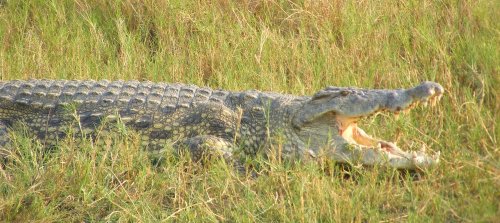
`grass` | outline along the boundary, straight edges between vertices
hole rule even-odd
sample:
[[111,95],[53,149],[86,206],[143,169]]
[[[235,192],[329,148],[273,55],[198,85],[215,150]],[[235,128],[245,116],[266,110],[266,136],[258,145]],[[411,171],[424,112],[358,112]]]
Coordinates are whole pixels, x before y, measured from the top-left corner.
[[256,159],[264,174],[255,179],[236,174],[221,161],[203,167],[189,161],[189,157],[177,157],[167,154],[165,163],[154,164],[138,146],[133,134],[108,136],[101,145],[66,140],[50,156],[37,144],[18,131],[13,134],[15,144],[13,161],[0,171],[0,220],[5,222],[128,221],[154,222],[158,221],[315,222],[493,222],[500,220],[499,85],[500,38],[498,2],[485,0],[469,1],[284,1],[241,1],[116,0],[112,1],[88,0],[40,0],[22,1],[2,0],[0,4],[0,74],[1,80],[39,78],[70,79],[131,79],[188,83],[232,90],[255,89],[297,94],[311,94],[327,85],[375,88],[406,88],[425,80],[439,81],[446,89],[446,94],[439,106],[431,109],[418,109],[398,120],[384,116],[364,124],[369,132],[379,137],[396,141],[402,148],[415,149],[423,145],[442,152],[442,163],[417,181],[391,170],[371,169],[353,169],[351,179],[344,179],[341,169],[327,164],[284,164],[274,160]]

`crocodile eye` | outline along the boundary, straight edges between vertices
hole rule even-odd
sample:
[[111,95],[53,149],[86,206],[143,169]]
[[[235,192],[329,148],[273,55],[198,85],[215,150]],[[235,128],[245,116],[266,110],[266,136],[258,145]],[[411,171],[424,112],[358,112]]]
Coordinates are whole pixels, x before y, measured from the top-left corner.
[[331,96],[331,93],[329,92],[323,91],[321,91],[319,92],[314,95],[313,94],[312,100],[318,100],[325,99]]
[[343,96],[346,96],[350,94],[350,92],[346,90],[343,90],[339,93]]

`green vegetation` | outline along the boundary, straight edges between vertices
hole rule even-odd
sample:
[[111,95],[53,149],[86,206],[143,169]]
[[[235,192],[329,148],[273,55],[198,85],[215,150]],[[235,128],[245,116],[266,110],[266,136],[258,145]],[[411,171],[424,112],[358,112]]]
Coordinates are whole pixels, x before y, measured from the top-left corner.
[[104,146],[67,140],[47,156],[39,144],[22,135],[22,128],[13,135],[15,146],[11,163],[0,170],[0,220],[21,222],[35,220],[40,222],[61,221],[163,221],[306,222],[494,222],[500,219],[500,182],[499,115],[500,9],[498,1],[485,0],[471,1],[446,0],[442,1],[320,1],[216,0],[212,1],[154,0],[28,0],[0,0],[0,75],[2,80],[38,78],[71,79],[131,79],[188,83],[232,90],[255,89],[297,94],[310,94],[327,85],[375,88],[406,88],[425,80],[439,81],[446,89],[446,95],[436,108],[418,108],[398,119],[384,116],[362,124],[369,132],[381,138],[392,139],[405,149],[417,149],[424,145],[442,153],[442,163],[417,181],[392,170],[353,168],[351,178],[345,180],[340,169],[329,164],[284,164],[277,160],[255,159],[262,174],[257,178],[239,175],[221,161],[203,167],[190,162],[188,157],[165,155],[166,162],[155,164],[138,146],[133,134],[123,134],[103,137]]

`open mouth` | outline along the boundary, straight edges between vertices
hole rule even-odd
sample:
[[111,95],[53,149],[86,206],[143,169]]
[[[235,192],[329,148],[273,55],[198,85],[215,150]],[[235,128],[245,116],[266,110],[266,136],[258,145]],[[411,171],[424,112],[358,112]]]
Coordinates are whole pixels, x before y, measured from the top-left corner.
[[433,155],[427,155],[423,146],[419,151],[408,152],[401,149],[394,143],[376,138],[371,136],[358,126],[358,122],[362,119],[369,118],[383,112],[397,116],[401,113],[406,113],[419,105],[436,105],[444,93],[444,88],[437,83],[426,81],[412,88],[391,90],[383,89],[376,89],[372,90],[346,87],[327,87],[313,95],[310,100],[305,103],[293,119],[292,124],[298,137],[309,148],[313,148],[311,154],[324,150],[333,159],[340,162],[352,162],[361,156],[363,165],[371,166],[378,163],[402,169],[413,169],[430,166],[439,162],[439,152]]
[[371,136],[358,126],[358,123],[361,119],[370,118],[382,112],[386,113],[387,112],[392,114],[398,117],[401,112],[406,114],[412,109],[420,105],[425,107],[429,104],[434,107],[441,98],[443,94],[438,94],[433,97],[427,99],[429,100],[421,101],[417,100],[404,107],[398,107],[394,110],[386,109],[380,109],[366,116],[358,117],[351,117],[337,114],[335,117],[339,135],[348,142],[363,148],[374,148],[384,152],[388,155],[389,158],[395,158],[414,159],[423,156],[425,153],[425,146],[419,151],[406,152],[401,149],[395,144],[393,142],[381,140]]

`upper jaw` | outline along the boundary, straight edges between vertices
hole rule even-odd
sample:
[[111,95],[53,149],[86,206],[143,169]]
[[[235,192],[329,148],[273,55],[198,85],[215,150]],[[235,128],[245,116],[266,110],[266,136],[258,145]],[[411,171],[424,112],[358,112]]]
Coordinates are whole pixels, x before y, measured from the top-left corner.
[[330,112],[341,115],[357,118],[367,117],[383,111],[390,111],[396,114],[407,111],[419,104],[427,105],[429,103],[433,105],[440,100],[444,92],[444,88],[437,83],[428,81],[420,84],[413,88],[408,89],[386,90],[371,90],[346,87],[328,87],[318,92],[299,109],[292,121],[293,126],[299,127],[305,123],[310,122],[323,115]]

